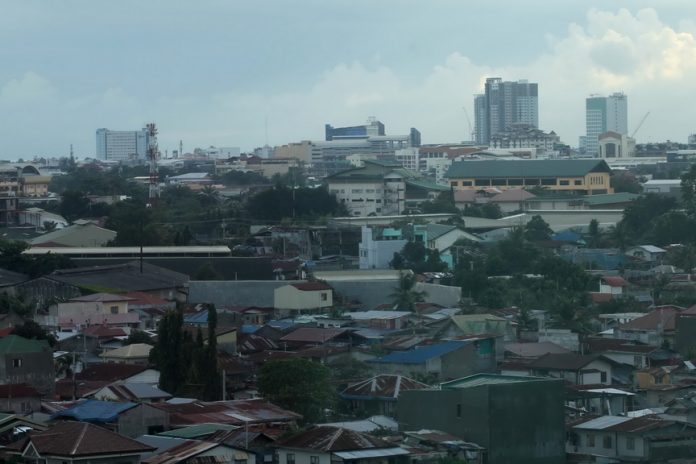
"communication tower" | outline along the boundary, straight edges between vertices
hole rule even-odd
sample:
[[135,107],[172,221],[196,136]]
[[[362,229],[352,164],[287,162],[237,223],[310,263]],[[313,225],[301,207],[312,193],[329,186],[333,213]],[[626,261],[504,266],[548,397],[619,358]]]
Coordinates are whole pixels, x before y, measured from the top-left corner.
[[149,165],[149,191],[147,207],[153,207],[156,203],[159,196],[159,185],[157,161],[159,157],[159,153],[157,141],[157,129],[155,123],[149,123],[145,126],[148,132],[148,146],[147,153]]

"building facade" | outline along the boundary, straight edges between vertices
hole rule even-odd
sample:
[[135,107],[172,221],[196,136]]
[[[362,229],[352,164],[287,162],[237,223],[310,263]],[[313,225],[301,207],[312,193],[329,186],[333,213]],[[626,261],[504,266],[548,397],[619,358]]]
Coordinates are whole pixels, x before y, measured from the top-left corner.
[[597,156],[599,152],[599,136],[604,133],[610,131],[624,135],[628,135],[627,112],[627,96],[622,93],[615,93],[607,97],[592,95],[586,99],[586,135],[581,138],[581,151],[584,151],[586,155]]
[[149,134],[146,128],[136,131],[115,131],[104,128],[101,128],[96,130],[96,159],[112,161],[143,160],[147,158],[147,150],[149,142]]
[[518,123],[527,124],[538,128],[538,84],[522,80],[516,82],[506,81],[496,77],[486,79],[484,94],[476,95],[474,99],[475,119],[476,126],[475,131],[476,143],[483,144],[488,144],[491,138],[511,125]]
[[538,152],[542,152],[553,151],[556,146],[560,143],[560,137],[554,132],[547,133],[529,124],[523,123],[515,123],[508,126],[494,135],[490,136],[490,147],[498,149],[523,148],[536,148]]
[[453,163],[445,176],[449,180],[451,188],[458,190],[478,190],[488,187],[494,187],[500,190],[527,188],[543,188],[551,192],[575,193],[581,195],[587,195],[613,193],[610,183],[611,170],[604,160],[539,160],[495,161],[461,161]]

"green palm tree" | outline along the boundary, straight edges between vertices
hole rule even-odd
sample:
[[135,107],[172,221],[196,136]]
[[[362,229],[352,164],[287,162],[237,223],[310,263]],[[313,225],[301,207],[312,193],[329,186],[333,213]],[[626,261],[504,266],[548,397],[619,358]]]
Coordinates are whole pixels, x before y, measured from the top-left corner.
[[410,271],[402,271],[400,275],[397,287],[395,287],[395,291],[389,296],[393,299],[394,304],[393,308],[396,309],[414,312],[418,311],[416,303],[425,301],[424,300],[427,296],[427,292],[414,290],[417,282],[415,274]]

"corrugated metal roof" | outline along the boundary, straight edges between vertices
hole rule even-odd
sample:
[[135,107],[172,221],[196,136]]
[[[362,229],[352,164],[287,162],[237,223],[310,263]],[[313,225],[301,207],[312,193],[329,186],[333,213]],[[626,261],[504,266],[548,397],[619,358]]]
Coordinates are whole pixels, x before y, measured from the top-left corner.
[[502,375],[498,374],[474,374],[476,375],[469,376],[440,384],[440,389],[450,389],[469,388],[484,385],[493,385],[508,384],[524,382],[553,381],[553,380],[546,378],[526,376]]
[[239,428],[240,427],[227,424],[207,423],[202,423],[176,429],[160,433],[159,435],[167,437],[182,438],[192,439],[204,437],[220,431],[231,431]]
[[137,403],[127,402],[119,402],[95,400],[84,400],[73,406],[62,411],[57,412],[53,417],[72,418],[79,421],[94,422],[110,422],[116,419],[122,413],[137,406]]
[[471,343],[470,341],[449,341],[445,342],[416,348],[412,350],[400,352],[394,352],[379,358],[367,362],[382,363],[413,364],[419,364],[425,362],[430,359],[458,350]]
[[574,428],[578,429],[597,430],[602,430],[633,419],[629,417],[617,416],[602,416],[574,426]]
[[407,455],[410,454],[407,450],[399,447],[392,448],[386,448],[366,450],[347,451],[335,452],[335,455],[345,460],[353,460],[373,458],[384,457]]

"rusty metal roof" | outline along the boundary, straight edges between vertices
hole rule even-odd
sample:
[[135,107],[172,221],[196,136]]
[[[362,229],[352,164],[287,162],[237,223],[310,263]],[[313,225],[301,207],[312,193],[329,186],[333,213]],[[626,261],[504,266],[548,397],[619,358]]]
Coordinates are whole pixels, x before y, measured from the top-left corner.
[[278,443],[278,447],[287,448],[304,449],[308,450],[330,452],[364,450],[370,449],[389,448],[393,447],[393,445],[385,441],[367,434],[337,427],[325,426],[313,428],[293,436]]
[[401,391],[414,390],[428,388],[428,385],[401,375],[392,375],[382,374],[368,379],[349,386],[340,393],[340,397],[348,399],[359,399],[376,400],[378,399],[396,401]]

